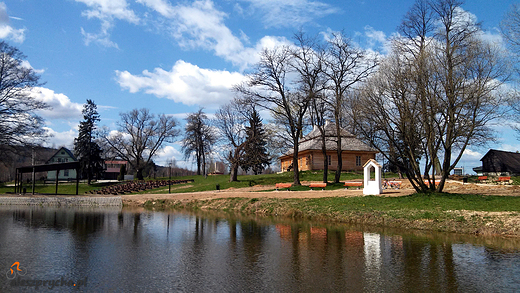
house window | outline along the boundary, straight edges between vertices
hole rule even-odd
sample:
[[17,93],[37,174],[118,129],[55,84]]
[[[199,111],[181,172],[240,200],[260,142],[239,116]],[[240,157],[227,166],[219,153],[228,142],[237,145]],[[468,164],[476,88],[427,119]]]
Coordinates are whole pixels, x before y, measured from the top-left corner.
[[328,157],[328,165],[331,165],[331,155],[326,156]]
[[64,176],[67,177],[69,176],[69,170],[67,169],[68,170],[64,170]]
[[356,156],[356,166],[361,166],[361,156]]

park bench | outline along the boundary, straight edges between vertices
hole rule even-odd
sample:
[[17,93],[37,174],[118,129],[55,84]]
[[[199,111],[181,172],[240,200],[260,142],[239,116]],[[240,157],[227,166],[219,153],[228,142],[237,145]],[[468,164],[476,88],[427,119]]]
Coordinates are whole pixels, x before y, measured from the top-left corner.
[[389,188],[400,189],[402,184],[402,181],[387,181],[386,184],[385,188]]
[[[424,184],[428,186],[430,185],[430,182],[428,180],[424,180]],[[438,185],[440,182],[440,180],[436,180],[435,183],[435,185]]]
[[486,181],[488,178],[488,176],[478,176],[478,181],[481,182]]
[[346,188],[351,187],[357,187],[359,189],[362,185],[363,187],[363,182],[355,181],[348,181],[344,183],[344,185]]
[[325,187],[326,189],[327,183],[320,182],[322,183],[310,183],[309,187],[310,187],[312,191],[313,189],[314,188],[322,188],[323,191]]
[[293,185],[290,183],[276,183],[276,190],[278,190],[280,188],[287,188],[287,191],[289,191],[289,188]]
[[510,183],[511,177],[509,176],[506,177],[506,176],[502,177],[498,177],[496,181],[496,182],[503,183]]

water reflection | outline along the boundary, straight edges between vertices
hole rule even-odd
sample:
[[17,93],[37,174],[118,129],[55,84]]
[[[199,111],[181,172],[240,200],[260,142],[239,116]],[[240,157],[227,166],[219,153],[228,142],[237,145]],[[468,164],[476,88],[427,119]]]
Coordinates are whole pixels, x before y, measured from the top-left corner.
[[[103,209],[85,210],[37,208],[27,209],[0,208],[0,268],[7,270],[13,262],[18,261],[28,269],[27,278],[52,279],[63,277],[73,279],[88,278],[87,291],[97,292],[104,291],[221,291],[225,292],[248,291],[292,291],[305,292],[328,291],[382,291],[392,292],[415,291],[520,291],[520,246],[515,239],[498,239],[469,238],[465,240],[458,235],[450,234],[416,233],[357,229],[347,226],[328,226],[306,223],[179,213],[163,213],[138,210]],[[0,291],[5,292],[14,289],[0,274]],[[56,288],[67,292],[71,288]]]

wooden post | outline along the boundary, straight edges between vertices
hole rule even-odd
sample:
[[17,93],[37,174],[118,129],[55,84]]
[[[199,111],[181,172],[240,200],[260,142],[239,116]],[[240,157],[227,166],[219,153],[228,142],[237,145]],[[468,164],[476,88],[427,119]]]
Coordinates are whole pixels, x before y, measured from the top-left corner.
[[33,165],[32,178],[32,195],[36,194],[35,193],[35,168]]
[[77,168],[76,171],[76,195],[78,195],[79,191],[79,168]]
[[57,196],[58,192],[58,182],[59,174],[60,170],[58,168],[56,171],[55,187],[55,193]]
[[15,187],[14,191],[15,195],[17,193],[18,181],[18,169],[16,169],[15,174]]

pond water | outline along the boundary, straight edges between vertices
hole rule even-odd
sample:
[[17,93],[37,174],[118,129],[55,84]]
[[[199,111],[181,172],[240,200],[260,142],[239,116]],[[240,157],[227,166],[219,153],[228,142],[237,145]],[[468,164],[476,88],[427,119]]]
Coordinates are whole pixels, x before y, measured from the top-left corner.
[[240,218],[220,215],[200,215],[178,212],[154,212],[141,210],[30,208],[1,207],[0,213],[0,292],[30,291],[35,290],[65,292],[78,289],[87,292],[165,292],[169,291],[210,292],[302,292],[370,291],[401,292],[409,291],[520,292],[520,241],[515,239],[488,238],[421,232],[378,230],[367,230],[345,226],[325,226],[321,224],[265,219]]

